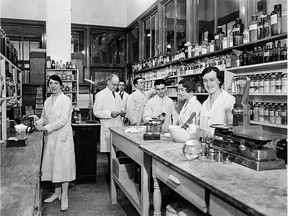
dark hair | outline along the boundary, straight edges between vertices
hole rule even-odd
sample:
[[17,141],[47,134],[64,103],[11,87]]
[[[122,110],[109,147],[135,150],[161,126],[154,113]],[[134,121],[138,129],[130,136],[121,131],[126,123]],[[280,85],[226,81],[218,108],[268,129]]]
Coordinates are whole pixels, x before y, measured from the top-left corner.
[[154,82],[154,86],[155,88],[157,84],[158,85],[162,84],[166,86],[166,84],[165,80],[161,79],[157,80]]
[[51,79],[55,81],[58,81],[61,86],[62,86],[62,82],[61,78],[57,75],[53,74],[55,75],[53,75],[49,77],[47,85],[49,86],[49,83]]
[[185,78],[179,81],[179,85],[180,84],[184,85],[182,86],[186,88],[186,92],[189,93],[193,92],[193,91],[195,88],[195,84],[194,80],[188,77]]
[[205,68],[202,72],[201,76],[202,80],[202,84],[203,82],[203,76],[206,74],[211,72],[212,71],[216,72],[216,76],[220,83],[219,84],[220,88],[223,85],[224,81],[224,72],[219,70],[219,68],[215,67],[209,67]]
[[138,80],[142,79],[144,78],[137,76],[139,77],[136,77],[133,81],[134,87],[137,83],[138,85]]

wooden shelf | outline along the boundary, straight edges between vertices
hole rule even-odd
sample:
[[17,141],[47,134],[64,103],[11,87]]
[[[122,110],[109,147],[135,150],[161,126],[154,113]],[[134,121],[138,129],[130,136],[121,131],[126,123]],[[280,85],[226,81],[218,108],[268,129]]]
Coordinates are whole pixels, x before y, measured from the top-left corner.
[[113,179],[118,185],[125,194],[130,201],[139,213],[140,215],[141,213],[141,208],[140,204],[141,194],[138,189],[138,184],[137,186],[134,182],[134,179],[120,180],[113,174]]
[[251,120],[250,123],[253,124],[261,125],[266,126],[272,127],[279,128],[287,129],[287,125],[275,124],[267,122],[262,122]]
[[77,80],[62,80],[62,82],[77,82]]
[[287,98],[287,93],[249,93],[249,96],[286,96]]
[[74,71],[79,70],[75,68],[73,69],[45,69],[48,71]]

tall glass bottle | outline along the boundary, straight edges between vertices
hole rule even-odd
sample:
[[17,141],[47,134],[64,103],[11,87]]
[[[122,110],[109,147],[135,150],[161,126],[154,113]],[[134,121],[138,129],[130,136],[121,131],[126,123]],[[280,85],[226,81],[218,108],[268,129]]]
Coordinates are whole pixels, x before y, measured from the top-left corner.
[[242,20],[240,18],[236,18],[235,21],[235,25],[234,23],[232,32],[233,36],[233,46],[234,46],[238,45],[243,44],[243,38],[244,24],[242,24]]
[[280,4],[276,4],[278,5],[274,5],[274,9],[271,13],[271,35],[274,36],[272,35],[277,35],[282,33],[282,5]]
[[258,40],[264,38],[263,35],[263,30],[264,20],[264,16],[262,15],[260,15],[260,20],[257,25],[257,36]]
[[264,17],[263,32],[263,38],[270,37],[271,35],[271,28],[270,15],[265,15]]
[[223,48],[223,43],[222,45],[223,41],[224,36],[225,38],[225,34],[222,30],[222,27],[220,26],[217,27],[217,32],[215,34],[215,46],[216,50],[219,50]]
[[251,21],[249,25],[249,36],[250,42],[251,42],[257,41],[258,37],[257,39],[257,30],[258,24],[259,20],[258,22],[258,17],[257,15],[253,15],[251,18]]
[[274,125],[275,121],[275,105],[272,103],[270,103],[269,108],[269,123],[273,123]]

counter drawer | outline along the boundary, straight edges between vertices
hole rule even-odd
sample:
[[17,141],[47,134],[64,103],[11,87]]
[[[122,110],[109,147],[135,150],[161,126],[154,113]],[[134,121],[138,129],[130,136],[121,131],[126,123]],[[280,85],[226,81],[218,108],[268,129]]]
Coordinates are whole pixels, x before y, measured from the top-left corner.
[[172,189],[190,202],[198,208],[205,213],[207,212],[207,206],[205,202],[205,189],[184,176],[168,167],[162,163],[158,161],[155,161],[155,173],[157,178],[167,185]]
[[232,216],[248,216],[248,215],[242,212],[224,201],[217,197],[212,194],[210,194],[210,200],[209,211],[210,215],[215,216],[219,215]]

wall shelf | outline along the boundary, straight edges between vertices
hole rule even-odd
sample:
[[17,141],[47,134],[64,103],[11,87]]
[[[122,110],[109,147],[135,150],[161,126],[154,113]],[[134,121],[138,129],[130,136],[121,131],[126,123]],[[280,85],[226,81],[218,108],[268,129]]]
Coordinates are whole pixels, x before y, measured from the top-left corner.
[[287,125],[275,124],[267,122],[262,122],[251,120],[250,123],[253,124],[261,125],[266,126],[272,127],[279,128],[287,129]]

